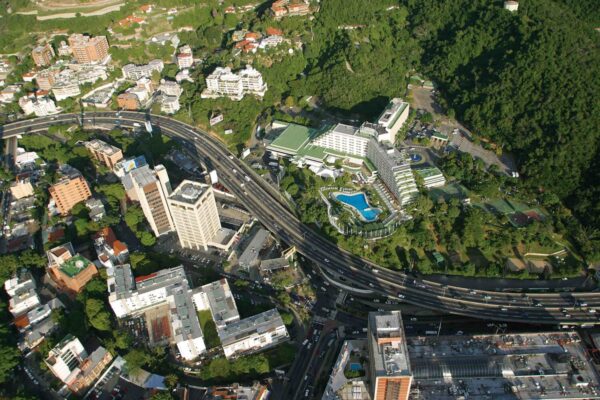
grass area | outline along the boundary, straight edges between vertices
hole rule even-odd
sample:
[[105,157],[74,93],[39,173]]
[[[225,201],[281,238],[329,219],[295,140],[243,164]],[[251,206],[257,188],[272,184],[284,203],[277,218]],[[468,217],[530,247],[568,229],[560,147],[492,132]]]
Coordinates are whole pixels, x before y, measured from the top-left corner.
[[212,348],[216,347],[220,345],[220,341],[217,332],[216,325],[213,320],[210,310],[203,310],[198,312],[198,316],[200,323],[201,328],[204,336],[204,340],[207,348]]
[[252,304],[251,300],[243,299],[238,299],[236,303],[241,319],[243,319],[260,313],[274,308],[275,306],[274,304],[258,303]]

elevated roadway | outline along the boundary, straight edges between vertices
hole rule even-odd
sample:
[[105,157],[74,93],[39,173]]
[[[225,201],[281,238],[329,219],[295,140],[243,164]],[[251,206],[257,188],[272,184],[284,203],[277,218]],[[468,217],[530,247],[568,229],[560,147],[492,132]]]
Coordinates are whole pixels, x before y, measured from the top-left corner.
[[[87,112],[83,119],[84,126],[125,127],[143,126],[148,120],[164,134],[186,140],[189,149],[194,150],[198,156],[208,160],[217,171],[220,180],[265,226],[286,242],[296,247],[299,252],[319,266],[321,273],[331,279],[342,274],[347,282],[338,282],[365,291],[370,291],[377,296],[386,295],[411,304],[443,312],[490,320],[544,324],[591,325],[600,323],[600,292],[517,293],[477,290],[455,286],[449,286],[422,279],[416,279],[401,272],[388,270],[348,252],[302,223],[281,199],[281,194],[255,174],[253,170],[231,154],[221,142],[207,133],[184,123],[166,117],[134,112]],[[81,123],[81,115],[63,114],[52,117],[44,117],[10,123],[0,128],[4,139],[47,130],[49,126],[62,124]]]

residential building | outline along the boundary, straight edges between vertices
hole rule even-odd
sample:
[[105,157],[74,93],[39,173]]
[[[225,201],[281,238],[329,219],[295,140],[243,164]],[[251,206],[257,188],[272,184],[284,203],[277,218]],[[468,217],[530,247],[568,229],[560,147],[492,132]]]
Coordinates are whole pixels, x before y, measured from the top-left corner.
[[270,10],[272,14],[276,19],[280,19],[287,16],[299,16],[306,15],[310,13],[310,7],[308,2],[304,2],[297,0],[277,0],[272,3]]
[[283,37],[279,35],[271,35],[267,37],[266,37],[261,40],[259,44],[259,48],[264,49],[271,47],[276,47],[283,42]]
[[404,329],[400,311],[392,311],[388,312],[370,312],[368,318],[368,332],[367,337],[369,357],[370,376],[372,399],[377,400],[408,400],[412,381],[412,375]]
[[79,293],[85,286],[97,273],[97,269],[93,263],[75,252],[71,243],[55,247],[47,252],[47,256],[49,261],[48,268],[49,275],[64,289],[71,292]]
[[89,198],[85,203],[86,207],[89,211],[89,218],[95,222],[99,222],[106,215],[106,211],[104,205],[100,199]]
[[62,57],[67,57],[71,55],[72,53],[72,51],[65,41],[61,41],[58,47],[58,55]]
[[251,94],[262,98],[267,90],[267,86],[262,79],[261,73],[248,65],[244,70],[239,71],[237,74],[232,72],[229,67],[217,67],[206,79],[207,88],[202,92],[201,97],[206,98],[228,97],[233,100],[241,100],[245,94]]
[[21,292],[26,292],[31,289],[35,289],[36,285],[34,280],[30,272],[26,269],[19,269],[14,276],[8,279],[4,282],[4,287],[7,294],[11,297],[15,296]]
[[237,321],[228,324],[217,331],[220,339],[225,356],[229,359],[242,355],[251,354],[272,347],[289,340],[289,336],[281,317],[277,309],[272,309],[262,313]]
[[86,200],[91,197],[91,191],[86,181],[78,170],[66,164],[62,164],[59,169],[59,172],[61,176],[57,182],[49,188],[49,192],[56,205],[58,212],[62,215],[68,215],[75,204]]
[[169,81],[163,79],[158,89],[162,94],[169,96],[180,97],[183,92],[183,90],[179,84],[177,82]]
[[16,96],[21,90],[21,86],[19,85],[8,85],[0,91],[0,102],[5,103],[10,103],[16,100]]
[[208,388],[206,395],[202,397],[202,400],[268,400],[270,393],[266,385],[260,384],[259,382],[255,382],[252,386],[242,386],[238,384],[233,384],[230,386],[221,386],[217,387],[215,386]]
[[436,167],[430,167],[417,169],[415,171],[423,180],[423,186],[428,189],[436,187],[440,187],[445,185],[446,181],[442,172]]
[[50,65],[53,58],[55,54],[53,49],[50,44],[46,43],[47,44],[43,45],[38,46],[33,49],[31,54],[34,62],[37,66],[46,66]]
[[351,364],[357,369],[364,370],[365,366],[359,361],[362,359],[367,360],[368,356],[367,345],[367,341],[363,339],[344,340],[337,359],[334,364],[326,387],[321,400],[372,400],[367,378],[367,376],[346,378],[346,372]]
[[52,92],[56,100],[59,101],[66,99],[66,98],[79,96],[81,93],[78,83],[74,82],[57,82],[52,88]]
[[114,276],[108,278],[109,302],[117,318],[145,315],[149,332],[150,344],[157,344],[167,341],[176,345],[182,357],[187,360],[191,360],[204,353],[206,349],[200,325],[192,299],[192,295],[183,266],[161,270],[150,275],[133,278],[129,264],[115,266]]
[[405,206],[416,198],[418,191],[406,152],[404,151],[399,151],[394,148],[387,148],[382,143],[378,143],[375,139],[371,139],[368,148],[367,157],[373,164],[377,170],[377,174],[385,184],[389,190],[394,196],[401,206]]
[[161,111],[168,114],[173,114],[180,110],[180,105],[178,97],[172,96],[162,96],[161,105]]
[[27,313],[30,310],[41,305],[40,300],[34,288],[31,288],[27,290],[22,290],[18,292],[10,298],[9,303],[9,310],[14,317],[17,317]]
[[107,58],[109,46],[106,36],[97,36],[92,38],[86,35],[76,33],[69,36],[68,40],[69,46],[74,57],[78,63],[83,64],[99,63],[104,61]]
[[367,156],[367,148],[370,141],[370,136],[363,134],[359,128],[349,125],[341,124],[337,124],[333,129],[316,138],[313,142],[314,145],[333,150],[348,155],[363,157]]
[[387,134],[378,136],[378,141],[387,141],[391,143],[395,143],[397,133],[404,124],[408,118],[410,109],[409,104],[398,98],[393,98],[386,107],[378,118],[377,120],[377,124],[384,127]]
[[141,108],[140,100],[136,94],[129,92],[118,94],[117,98],[118,108],[125,110],[137,110]]
[[57,109],[54,102],[50,98],[44,97],[35,97],[21,97],[19,100],[19,105],[23,111],[27,115],[34,114],[39,117],[44,116],[52,115],[58,113]]
[[168,197],[169,207],[180,243],[183,248],[202,249],[207,250],[209,245],[217,235],[221,227],[216,203],[213,191],[211,186],[188,180],[184,180]]
[[122,181],[129,199],[133,201],[139,202],[146,218],[155,236],[159,236],[174,230],[174,224],[167,199],[171,193],[171,187],[167,172],[163,165],[158,165],[153,169],[146,165],[132,170],[123,177]]
[[48,69],[41,71],[37,74],[35,79],[38,87],[42,90],[51,90],[56,82],[56,77],[60,71],[56,69]]
[[21,181],[13,182],[10,187],[10,192],[13,199],[18,200],[35,195],[34,194],[34,190],[32,185],[29,181],[25,181]]
[[193,300],[197,310],[210,310],[217,329],[220,329],[233,322],[239,321],[240,317],[233,294],[229,286],[227,279],[222,279],[202,286],[200,291],[194,293]]
[[118,148],[98,139],[94,139],[85,143],[85,146],[91,153],[94,158],[109,168],[114,168],[115,164],[123,159],[123,155],[122,150]]
[[90,387],[101,374],[106,367],[113,359],[112,355],[104,348],[100,346],[93,352],[89,355],[79,340],[75,337],[71,335],[66,335],[49,353],[45,361],[50,371],[74,393],[78,395],[85,394],[86,389]]
[[193,53],[189,45],[186,45],[179,48],[179,51],[176,57],[177,63],[179,69],[183,69],[192,67],[194,62],[193,57]]
[[124,79],[136,80],[136,81],[144,77],[150,78],[155,70],[160,73],[164,68],[164,64],[161,60],[155,59],[144,65],[140,65],[128,64],[122,67],[122,71]]
[[127,263],[129,256],[128,246],[123,242],[117,239],[113,231],[110,227],[106,227],[97,232],[93,237],[94,245],[99,261],[109,272],[109,276],[111,275],[115,265]]
[[508,10],[509,11],[514,12],[518,11],[519,5],[518,1],[512,0],[508,0],[504,1],[504,9]]

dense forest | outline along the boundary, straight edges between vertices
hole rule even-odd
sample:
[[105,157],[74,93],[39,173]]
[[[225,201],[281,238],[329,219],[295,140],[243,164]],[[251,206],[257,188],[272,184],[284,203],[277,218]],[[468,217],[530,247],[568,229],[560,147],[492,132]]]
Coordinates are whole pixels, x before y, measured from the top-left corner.
[[484,0],[407,0],[411,30],[423,47],[422,68],[439,86],[449,108],[479,135],[490,138],[518,156],[521,172],[542,190],[550,190],[566,200],[583,221],[600,228],[600,216],[597,162],[600,139],[600,104],[596,98],[600,88],[600,50],[600,36],[586,23],[576,23],[581,15],[587,15],[584,7],[587,2],[592,15],[599,11],[589,2],[538,0],[522,1],[517,14],[502,10],[501,3]]

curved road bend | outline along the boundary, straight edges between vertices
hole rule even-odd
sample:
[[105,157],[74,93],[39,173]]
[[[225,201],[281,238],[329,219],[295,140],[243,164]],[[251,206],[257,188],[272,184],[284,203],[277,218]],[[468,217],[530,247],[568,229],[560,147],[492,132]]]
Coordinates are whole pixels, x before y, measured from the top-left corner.
[[[554,324],[593,324],[600,322],[596,314],[588,311],[600,306],[600,293],[594,292],[560,293],[530,293],[526,294],[476,290],[455,286],[448,286],[425,280],[412,278],[400,272],[388,270],[339,248],[333,243],[300,222],[294,214],[280,202],[280,194],[255,174],[253,170],[232,155],[220,141],[207,133],[181,122],[166,117],[121,111],[120,115],[116,112],[85,113],[84,124],[117,125],[132,127],[133,123],[143,125],[148,119],[165,134],[185,139],[194,144],[198,153],[210,161],[218,172],[220,179],[264,225],[290,244],[329,275],[340,274],[346,276],[355,285],[371,290],[378,295],[386,295],[396,298],[400,295],[405,302],[444,312],[491,320]],[[49,126],[67,123],[77,123],[79,116],[73,113],[14,122],[1,127],[3,138],[46,130]]]

